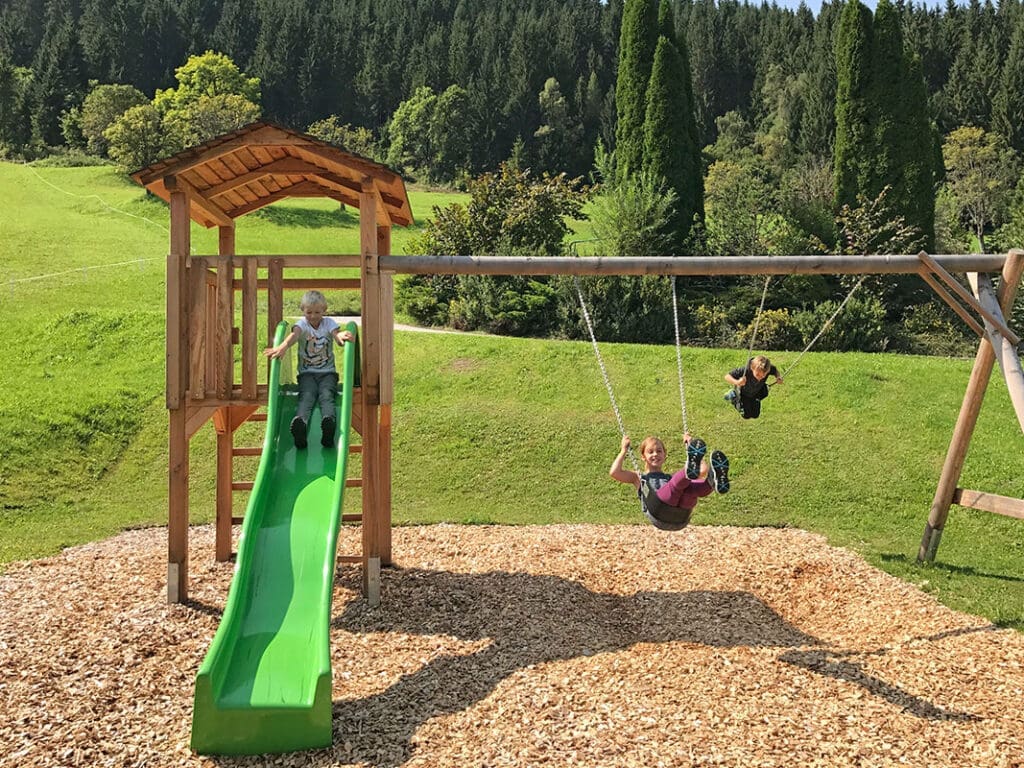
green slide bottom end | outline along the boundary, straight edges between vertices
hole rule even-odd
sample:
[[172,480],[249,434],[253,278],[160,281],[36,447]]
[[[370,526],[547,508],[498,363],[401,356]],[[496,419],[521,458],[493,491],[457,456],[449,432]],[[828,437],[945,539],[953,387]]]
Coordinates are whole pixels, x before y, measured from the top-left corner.
[[222,707],[215,702],[209,677],[201,674],[197,680],[193,717],[191,747],[196,753],[206,755],[250,755],[266,753],[282,753],[330,747],[332,743],[332,704],[330,675],[321,676],[317,682],[312,706],[244,706]]

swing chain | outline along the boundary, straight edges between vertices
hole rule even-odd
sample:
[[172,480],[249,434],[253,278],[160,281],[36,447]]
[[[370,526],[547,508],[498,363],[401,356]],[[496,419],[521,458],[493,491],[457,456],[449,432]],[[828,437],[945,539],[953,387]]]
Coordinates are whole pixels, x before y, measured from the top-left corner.
[[676,276],[672,274],[671,278],[672,296],[673,316],[675,331],[675,339],[679,387],[681,407],[682,425],[684,435],[689,432],[688,428],[683,369],[682,362],[680,333],[676,284]]
[[769,274],[766,278],[759,307],[755,319],[747,358],[748,362],[752,358],[759,324],[765,303],[771,277]]
[[864,281],[868,275],[862,275],[837,308],[815,336],[807,345],[794,362],[786,369],[782,375],[783,380],[789,374],[801,359],[827,330],[830,328],[833,322],[843,309]]
[[[621,434],[623,438],[627,436],[620,410],[614,395],[612,385],[597,342],[591,318],[586,306],[579,276],[574,276],[575,285],[583,316],[585,320],[604,383],[609,396],[615,417]],[[641,474],[639,464],[630,444],[626,451],[637,476]]]

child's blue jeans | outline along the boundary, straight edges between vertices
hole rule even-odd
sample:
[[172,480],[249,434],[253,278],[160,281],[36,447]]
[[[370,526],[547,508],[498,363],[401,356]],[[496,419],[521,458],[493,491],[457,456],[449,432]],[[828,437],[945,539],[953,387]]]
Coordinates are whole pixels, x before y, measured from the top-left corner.
[[319,402],[322,419],[329,418],[335,419],[335,402],[338,386],[338,374],[334,372],[303,372],[298,375],[298,385],[299,395],[296,416],[308,425],[314,405]]

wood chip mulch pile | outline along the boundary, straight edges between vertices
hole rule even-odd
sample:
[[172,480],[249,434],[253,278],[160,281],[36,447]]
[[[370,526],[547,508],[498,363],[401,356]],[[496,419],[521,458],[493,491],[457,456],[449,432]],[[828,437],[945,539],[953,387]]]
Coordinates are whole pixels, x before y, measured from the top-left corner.
[[[213,529],[191,530],[191,603],[166,605],[166,530],[135,530],[40,561],[11,565],[0,581],[0,767],[42,766],[480,766],[957,766],[1024,767],[1024,635],[948,609],[914,587],[878,571],[850,552],[829,547],[820,536],[794,530],[697,527],[671,534],[640,526],[469,527],[441,525],[394,529],[395,568],[383,571],[382,607],[370,610],[359,596],[360,571],[347,565],[338,571],[333,616],[334,736],[332,749],[285,755],[232,758],[197,757],[189,749],[194,677],[219,621],[233,566],[213,562]],[[359,531],[345,529],[339,551],[358,552]]]

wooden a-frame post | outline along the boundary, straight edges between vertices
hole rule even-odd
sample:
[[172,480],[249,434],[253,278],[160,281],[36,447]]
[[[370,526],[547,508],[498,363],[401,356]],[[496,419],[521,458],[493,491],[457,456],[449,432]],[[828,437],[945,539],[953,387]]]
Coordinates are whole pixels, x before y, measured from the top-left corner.
[[[918,551],[918,562],[931,561],[935,558],[951,505],[956,502],[996,513],[1024,519],[1024,503],[1016,500],[960,489],[958,485],[967,452],[997,355],[994,346],[996,339],[994,334],[987,334],[980,342],[962,404]],[[1001,281],[996,295],[1003,317],[1009,317],[1024,270],[1024,251],[1014,250],[1008,254],[1002,270]],[[1020,385],[1007,374],[1007,385],[1012,389]]]

